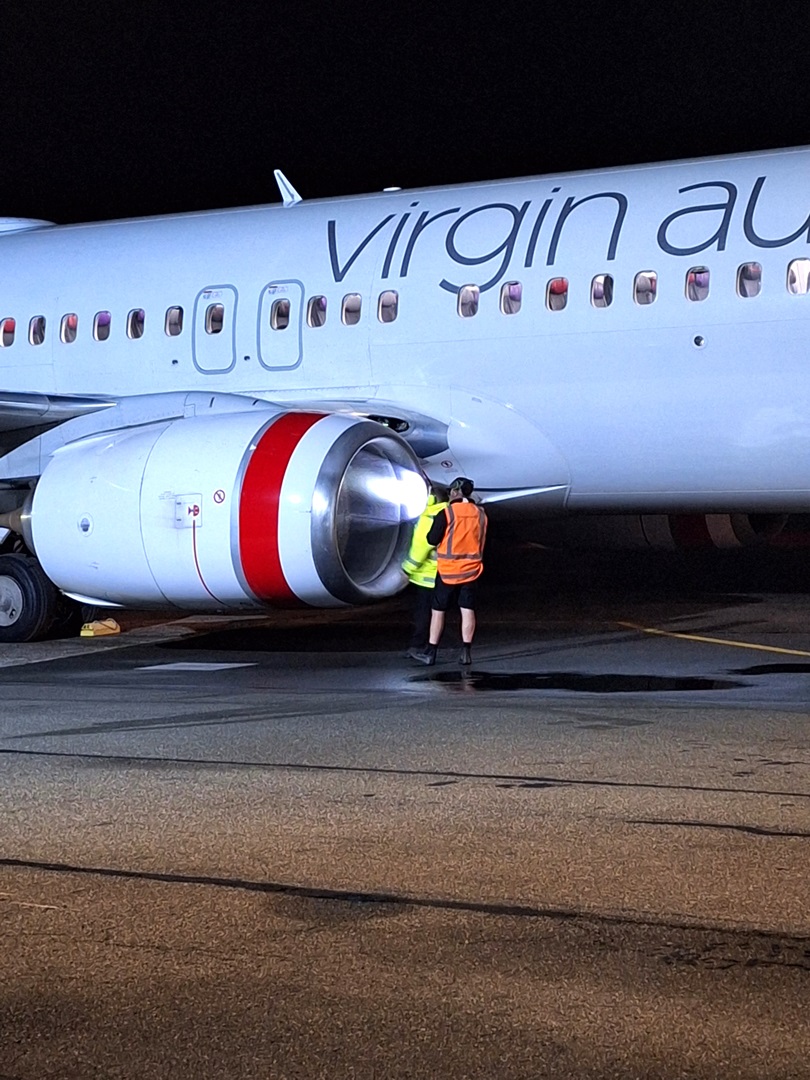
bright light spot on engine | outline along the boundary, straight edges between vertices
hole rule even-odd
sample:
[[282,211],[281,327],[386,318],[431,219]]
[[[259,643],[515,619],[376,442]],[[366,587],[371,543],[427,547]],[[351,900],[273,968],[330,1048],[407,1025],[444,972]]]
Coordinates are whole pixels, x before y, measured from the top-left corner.
[[424,480],[419,474],[409,470],[400,470],[395,475],[383,476],[369,476],[366,480],[367,492],[378,500],[401,508],[403,520],[411,520],[418,518],[427,505],[427,488]]
[[322,514],[327,511],[329,504],[328,500],[323,493],[316,489],[313,494],[312,503],[312,509],[315,514]]

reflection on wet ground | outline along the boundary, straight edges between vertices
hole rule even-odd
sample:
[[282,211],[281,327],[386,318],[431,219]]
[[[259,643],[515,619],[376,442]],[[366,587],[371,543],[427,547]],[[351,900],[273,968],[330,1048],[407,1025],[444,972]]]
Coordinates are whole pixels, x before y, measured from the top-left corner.
[[810,673],[810,664],[794,663],[782,663],[780,664],[769,664],[752,666],[745,668],[733,669],[729,669],[729,674],[750,675],[783,674],[803,674]]
[[561,690],[591,693],[629,693],[642,692],[727,690],[747,686],[744,682],[729,680],[692,677],[676,677],[623,674],[586,674],[569,672],[525,673],[499,674],[475,671],[471,672],[453,671],[436,673],[427,677],[429,681],[451,689],[472,689],[478,691]]

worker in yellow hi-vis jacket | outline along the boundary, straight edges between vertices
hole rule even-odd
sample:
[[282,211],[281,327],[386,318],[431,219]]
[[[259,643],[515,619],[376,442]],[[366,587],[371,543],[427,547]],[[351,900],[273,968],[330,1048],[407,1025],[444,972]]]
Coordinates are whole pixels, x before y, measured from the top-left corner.
[[436,549],[427,542],[427,535],[437,514],[442,512],[448,505],[447,490],[440,485],[431,484],[427,506],[415,525],[408,555],[401,567],[410,580],[409,588],[412,602],[412,631],[408,656],[415,659],[415,655],[424,651],[428,646],[433,590],[435,584],[437,563]]

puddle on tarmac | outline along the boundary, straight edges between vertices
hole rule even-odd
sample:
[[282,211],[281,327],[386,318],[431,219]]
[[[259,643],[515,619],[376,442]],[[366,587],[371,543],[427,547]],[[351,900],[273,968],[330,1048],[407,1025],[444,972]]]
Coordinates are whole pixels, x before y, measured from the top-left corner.
[[729,669],[729,674],[749,675],[784,674],[803,674],[810,673],[810,664],[806,663],[776,663],[772,664],[758,665],[746,668],[736,669]]
[[690,677],[675,677],[625,674],[587,674],[563,672],[498,674],[483,672],[470,672],[451,671],[432,674],[426,680],[445,687],[450,690],[501,691],[540,690],[562,690],[591,693],[629,693],[687,691],[720,691],[744,687],[747,683],[731,680]]

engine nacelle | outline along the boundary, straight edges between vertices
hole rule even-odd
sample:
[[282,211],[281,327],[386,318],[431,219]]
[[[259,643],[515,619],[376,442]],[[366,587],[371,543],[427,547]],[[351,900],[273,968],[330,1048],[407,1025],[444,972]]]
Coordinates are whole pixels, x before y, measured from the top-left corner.
[[45,468],[34,493],[29,525],[33,548],[47,576],[69,595],[127,606],[164,606],[168,603],[189,610],[255,609],[266,603],[304,602],[320,608],[366,602],[397,593],[403,582],[400,566],[409,546],[411,522],[425,506],[426,488],[416,457],[404,441],[377,423],[352,416],[268,410],[189,417],[85,438],[61,448]]

